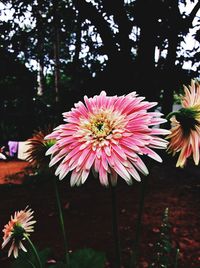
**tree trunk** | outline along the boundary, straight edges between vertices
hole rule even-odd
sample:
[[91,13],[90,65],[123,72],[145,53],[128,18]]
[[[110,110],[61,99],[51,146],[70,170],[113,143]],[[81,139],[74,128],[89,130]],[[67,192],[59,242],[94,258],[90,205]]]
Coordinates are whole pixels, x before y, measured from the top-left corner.
[[33,11],[35,15],[36,20],[37,42],[36,50],[38,65],[38,78],[37,76],[38,88],[37,93],[40,97],[41,96],[44,94],[45,90],[45,86],[44,67],[44,24],[42,16],[42,1],[40,0],[38,0],[36,5],[33,5]]
[[[166,116],[172,111],[173,107],[173,97],[177,78],[175,75],[176,66],[175,61],[176,63],[177,56],[176,54],[179,41],[178,35],[180,30],[179,25],[181,24],[179,24],[182,18],[180,14],[179,7],[179,1],[177,0],[172,0],[171,3],[171,8],[169,12],[169,17],[171,17],[170,24],[170,28],[168,34],[168,51],[165,66],[164,68],[166,76],[165,79],[165,83],[162,104],[162,113]],[[175,22],[174,20],[176,20],[176,24]]]
[[[177,78],[175,74],[176,62],[177,57],[176,53],[179,43],[179,34],[183,29],[185,32],[189,32],[189,30],[192,26],[192,22],[198,11],[200,7],[200,2],[197,2],[196,4],[187,18],[183,19],[180,13],[179,8],[179,1],[177,0],[171,0],[171,5],[170,14],[171,22],[169,34],[168,39],[168,52],[166,62],[166,68],[165,66],[167,76],[165,79],[165,85],[163,97],[162,108],[162,112],[164,115],[168,115],[173,109],[173,95],[177,82]],[[184,23],[185,20],[185,25]]]
[[[136,63],[137,63],[136,74],[137,87],[140,94],[144,95],[149,101],[154,101],[158,98],[154,80],[155,80],[155,55],[156,39],[157,35],[156,30],[156,19],[157,15],[156,10],[156,4],[152,1],[137,1],[137,8],[139,13],[137,14],[142,14],[141,17],[137,17],[138,26],[140,27],[140,34],[137,54]],[[149,12],[150,9],[153,12]]]
[[165,68],[167,76],[165,80],[165,87],[163,95],[162,104],[162,113],[166,116],[172,111],[173,107],[173,102],[174,102],[173,98],[176,82],[177,77],[175,77],[174,72],[176,67],[175,63],[176,59],[176,52],[178,44],[178,33],[175,32],[169,39],[168,42],[169,43],[168,50],[167,58],[166,62],[166,66]]
[[45,84],[44,69],[44,62],[42,58],[39,58],[38,63],[38,84],[37,95],[42,96],[44,94],[46,86]]
[[59,2],[60,1],[56,0],[54,1],[53,2],[53,13],[54,33],[53,47],[54,51],[54,73],[55,91],[55,101],[57,104],[60,100],[60,67],[59,52],[60,48],[59,35],[59,27],[58,8]]

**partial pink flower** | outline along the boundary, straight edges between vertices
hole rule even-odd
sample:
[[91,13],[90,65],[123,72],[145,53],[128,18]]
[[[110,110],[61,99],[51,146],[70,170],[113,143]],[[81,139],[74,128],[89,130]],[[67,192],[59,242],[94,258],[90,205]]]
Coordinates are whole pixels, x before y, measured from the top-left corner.
[[30,232],[33,232],[33,225],[36,221],[32,221],[33,215],[32,217],[33,211],[27,208],[27,207],[23,210],[15,212],[14,216],[11,216],[11,220],[4,226],[3,233],[4,233],[2,247],[3,249],[11,240],[11,246],[8,252],[8,257],[13,253],[14,257],[17,258],[19,249],[21,249],[26,252],[27,251],[21,241],[25,239],[24,234],[29,235]]
[[147,110],[155,106],[156,102],[143,101],[145,97],[138,97],[135,91],[125,96],[109,96],[103,91],[100,95],[90,98],[84,97],[85,104],[79,101],[70,112],[63,113],[65,123],[55,128],[51,134],[46,136],[46,139],[55,139],[56,143],[46,152],[53,155],[49,165],[52,166],[59,162],[58,166],[55,173],[61,180],[72,170],[70,182],[72,186],[83,184],[86,180],[91,169],[98,173],[101,184],[108,185],[110,179],[113,186],[117,181],[117,175],[121,176],[128,184],[132,183],[132,177],[138,181],[140,181],[139,171],[147,176],[148,170],[140,156],[146,155],[159,162],[163,161],[158,154],[152,149],[165,149],[167,145],[167,141],[157,136],[169,134],[168,130],[161,129],[155,126],[167,121],[159,117],[162,115],[158,112],[148,112]]
[[186,160],[191,156],[193,156],[194,163],[197,165],[199,164],[200,137],[200,85],[192,79],[191,84],[188,88],[184,85],[184,91],[185,95],[181,96],[181,102],[182,108],[178,111],[171,113],[172,117],[170,118],[172,127],[171,130],[171,134],[167,137],[169,140],[169,145],[167,150],[174,155],[177,153],[180,153],[176,164],[177,167],[182,167],[186,164]]
[[46,151],[56,142],[53,140],[44,140],[44,137],[51,132],[53,128],[50,127],[50,126],[46,127],[46,128],[35,131],[32,138],[28,139],[28,143],[29,147],[27,151],[26,152],[27,156],[26,161],[28,161],[31,163],[32,167],[36,168],[40,170],[44,170],[49,167],[48,166],[49,162],[49,158],[45,156]]

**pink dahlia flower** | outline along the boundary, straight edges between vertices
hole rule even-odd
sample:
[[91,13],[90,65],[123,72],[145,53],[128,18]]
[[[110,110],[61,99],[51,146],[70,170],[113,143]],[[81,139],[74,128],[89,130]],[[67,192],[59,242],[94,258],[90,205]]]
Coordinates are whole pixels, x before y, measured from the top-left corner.
[[187,159],[192,155],[195,164],[198,165],[200,156],[199,157],[200,141],[200,85],[192,79],[191,86],[188,87],[184,86],[184,91],[185,95],[181,97],[181,102],[182,108],[178,111],[171,113],[171,123],[172,127],[171,130],[171,134],[167,137],[169,141],[168,151],[174,155],[179,152],[180,152],[177,162],[176,167],[183,167],[185,164]]
[[63,113],[65,123],[55,128],[51,134],[46,136],[46,139],[55,139],[56,143],[46,152],[53,155],[49,165],[52,166],[59,162],[58,166],[55,173],[62,180],[72,170],[70,185],[79,185],[84,183],[88,176],[91,168],[98,174],[101,184],[108,185],[110,180],[113,185],[117,182],[117,175],[121,176],[128,184],[132,183],[132,177],[138,181],[140,181],[139,171],[146,175],[148,171],[140,156],[147,155],[160,163],[162,160],[158,154],[152,149],[165,149],[168,142],[156,135],[169,135],[169,131],[152,126],[160,124],[167,120],[160,118],[160,112],[148,112],[147,110],[155,106],[157,103],[144,101],[144,97],[139,97],[133,92],[125,96],[109,96],[103,91],[101,94],[92,98],[84,97],[85,104],[79,101],[70,112]]
[[36,221],[30,220],[33,218],[32,213],[33,215],[33,211],[30,209],[25,208],[24,210],[19,211],[15,212],[14,216],[11,216],[11,220],[4,226],[3,233],[4,233],[2,247],[3,248],[11,241],[12,241],[11,246],[8,252],[8,257],[13,253],[14,257],[17,258],[19,249],[21,249],[26,252],[27,251],[21,241],[25,239],[24,234],[29,235],[30,232],[33,232],[33,225]]

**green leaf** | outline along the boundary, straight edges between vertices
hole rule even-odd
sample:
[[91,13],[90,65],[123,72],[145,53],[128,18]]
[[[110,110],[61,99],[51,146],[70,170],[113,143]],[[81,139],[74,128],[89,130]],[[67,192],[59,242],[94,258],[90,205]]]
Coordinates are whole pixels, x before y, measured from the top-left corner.
[[59,262],[50,266],[48,267],[51,268],[65,268],[66,266],[63,262]]
[[35,264],[32,263],[32,262],[25,259],[24,260],[21,258],[16,259],[11,265],[11,268],[23,268],[21,267],[26,268],[35,268]]
[[53,251],[49,248],[46,248],[41,251],[39,251],[39,256],[42,264],[45,268],[45,265],[49,257],[52,252]]
[[81,249],[75,252],[70,255],[70,268],[104,268],[106,260],[105,253],[101,252],[98,252],[94,250],[89,248],[84,248],[86,249]]
[[[19,257],[12,263],[11,268],[34,268],[38,266],[37,261],[33,252],[27,248],[27,252],[20,251],[19,253]],[[51,249],[47,248],[44,249],[38,252],[39,256],[41,260],[42,266],[45,267],[46,263],[51,252]]]

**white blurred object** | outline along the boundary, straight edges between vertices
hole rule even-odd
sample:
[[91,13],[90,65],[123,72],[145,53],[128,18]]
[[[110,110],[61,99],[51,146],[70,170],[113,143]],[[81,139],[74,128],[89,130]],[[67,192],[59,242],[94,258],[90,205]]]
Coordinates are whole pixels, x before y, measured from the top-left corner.
[[28,150],[30,146],[28,141],[19,141],[18,144],[18,153],[17,158],[22,160],[26,160],[28,155],[27,153],[27,149]]
[[7,159],[5,155],[2,153],[0,153],[0,159],[6,160]]

